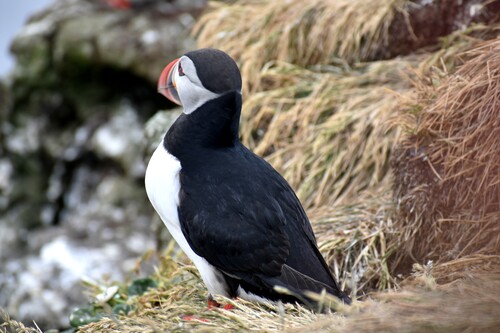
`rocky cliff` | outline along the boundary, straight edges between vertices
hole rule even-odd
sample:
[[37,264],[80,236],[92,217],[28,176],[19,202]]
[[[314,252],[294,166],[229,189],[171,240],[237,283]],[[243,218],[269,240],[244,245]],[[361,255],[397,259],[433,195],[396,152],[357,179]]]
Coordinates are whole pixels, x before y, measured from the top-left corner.
[[68,327],[67,316],[72,307],[86,301],[81,292],[80,281],[83,276],[92,279],[119,279],[132,268],[137,257],[156,244],[155,230],[159,223],[148,202],[143,185],[143,176],[152,141],[156,142],[172,119],[171,112],[160,112],[155,118],[155,124],[148,127],[148,139],[145,130],[145,124],[158,110],[172,108],[156,91],[157,77],[166,63],[194,46],[194,42],[189,36],[189,28],[206,4],[203,0],[153,1],[126,9],[115,8],[105,1],[59,0],[43,11],[33,15],[12,43],[11,50],[18,62],[12,74],[2,82],[0,93],[0,263],[0,305],[15,318],[53,327]]

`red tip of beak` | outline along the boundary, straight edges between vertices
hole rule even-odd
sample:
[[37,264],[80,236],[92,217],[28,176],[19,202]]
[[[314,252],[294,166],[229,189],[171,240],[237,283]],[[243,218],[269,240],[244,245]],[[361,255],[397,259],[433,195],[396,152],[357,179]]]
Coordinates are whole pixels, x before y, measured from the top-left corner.
[[179,105],[182,105],[176,88],[176,84],[174,80],[174,76],[177,71],[177,67],[178,65],[179,59],[176,59],[170,63],[165,67],[160,76],[158,83],[158,92],[166,97],[173,102]]

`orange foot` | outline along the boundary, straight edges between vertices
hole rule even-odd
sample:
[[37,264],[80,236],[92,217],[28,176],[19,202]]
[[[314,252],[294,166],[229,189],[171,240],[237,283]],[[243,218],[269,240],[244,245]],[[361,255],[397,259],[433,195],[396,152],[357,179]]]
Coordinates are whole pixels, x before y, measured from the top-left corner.
[[210,293],[207,300],[208,308],[209,309],[217,308],[221,308],[221,307],[225,310],[229,310],[234,309],[234,306],[231,304],[225,304],[224,306],[215,300],[213,298],[211,294]]
[[217,308],[221,307],[221,304],[215,300],[210,296],[209,296],[207,300],[208,308],[208,309]]
[[223,307],[224,310],[230,310],[234,309],[234,306],[232,304],[228,303],[227,305],[226,303]]

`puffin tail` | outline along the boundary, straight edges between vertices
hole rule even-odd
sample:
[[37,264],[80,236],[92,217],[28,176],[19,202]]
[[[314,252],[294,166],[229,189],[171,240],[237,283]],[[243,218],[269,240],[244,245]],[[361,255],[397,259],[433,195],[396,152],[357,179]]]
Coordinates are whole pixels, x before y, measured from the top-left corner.
[[[288,265],[284,265],[280,276],[267,279],[267,283],[272,284],[274,289],[278,292],[282,292],[288,294],[301,303],[313,309],[317,309],[321,304],[307,296],[307,291],[317,293],[319,294],[325,291],[330,294],[336,296],[342,303],[349,305],[352,303],[350,297],[341,290],[333,280],[333,285],[328,285],[324,283],[299,272]],[[285,300],[289,300],[288,296]]]

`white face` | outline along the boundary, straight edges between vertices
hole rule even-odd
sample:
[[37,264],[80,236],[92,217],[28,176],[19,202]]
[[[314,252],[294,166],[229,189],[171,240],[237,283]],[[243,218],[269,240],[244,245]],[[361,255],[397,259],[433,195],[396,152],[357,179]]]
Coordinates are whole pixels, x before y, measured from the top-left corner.
[[[191,113],[206,102],[220,96],[220,94],[216,94],[206,89],[203,85],[198,77],[195,66],[191,59],[185,56],[184,56],[179,59],[178,65],[176,66],[173,80],[175,81],[176,89],[183,107],[183,112],[187,114]],[[182,69],[184,75],[180,75],[179,70],[179,64]]]

